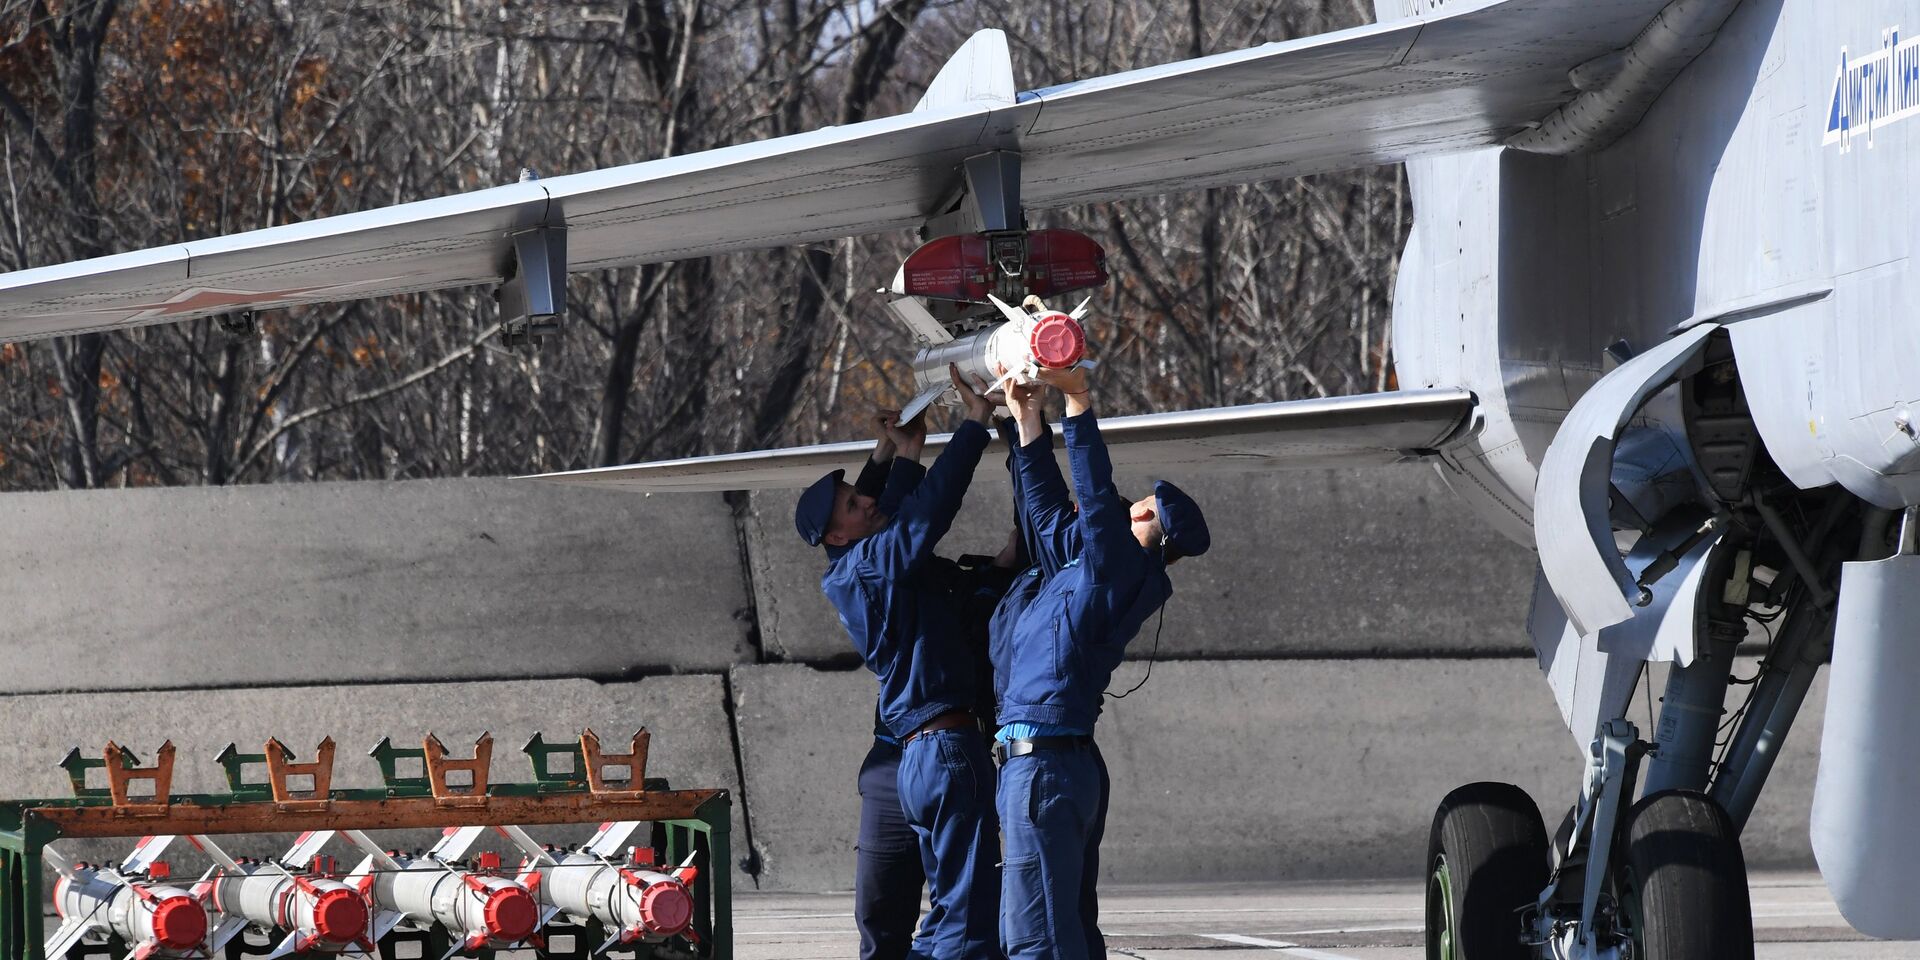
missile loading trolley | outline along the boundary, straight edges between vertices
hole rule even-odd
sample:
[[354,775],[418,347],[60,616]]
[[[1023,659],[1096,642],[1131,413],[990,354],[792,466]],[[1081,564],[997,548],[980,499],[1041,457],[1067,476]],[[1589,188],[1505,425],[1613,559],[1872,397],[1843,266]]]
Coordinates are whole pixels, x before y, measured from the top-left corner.
[[[524,746],[534,777],[525,783],[490,783],[492,739],[482,735],[471,757],[454,759],[431,733],[414,749],[382,741],[372,749],[384,786],[372,789],[331,789],[334,743],[323,739],[311,761],[300,763],[275,739],[259,754],[243,754],[232,744],[218,757],[229,791],[223,794],[172,793],[175,749],[169,741],[144,768],[129,750],[110,741],[98,759],[72,750],[62,763],[74,791],[70,798],[0,802],[0,960],[273,960],[287,956],[332,956],[373,960],[445,960],[511,951],[557,960],[609,957],[637,960],[731,960],[729,798],[725,790],[677,790],[644,775],[649,735],[642,729],[626,754],[607,754],[592,731],[554,745],[537,735]],[[92,842],[139,838],[121,862],[88,863],[62,852],[63,841]],[[439,840],[425,853],[387,849],[370,832],[440,830]],[[210,863],[199,877],[177,875],[161,856],[178,840]],[[568,825],[599,827],[586,842],[564,847],[535,840],[535,832]],[[300,835],[287,851],[253,858],[229,854],[286,832]],[[351,870],[323,852],[330,844],[361,855]],[[508,851],[474,851],[487,839]],[[49,933],[48,909],[59,922]]]

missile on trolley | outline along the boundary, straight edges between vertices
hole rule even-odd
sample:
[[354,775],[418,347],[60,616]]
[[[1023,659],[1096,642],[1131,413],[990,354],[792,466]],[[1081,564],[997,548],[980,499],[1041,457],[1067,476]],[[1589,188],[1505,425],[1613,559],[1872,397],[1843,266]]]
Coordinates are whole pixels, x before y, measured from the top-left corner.
[[374,950],[368,896],[374,877],[364,875],[356,887],[307,870],[332,834],[330,830],[302,834],[288,853],[276,862],[238,862],[206,836],[194,836],[190,840],[219,865],[204,883],[211,895],[211,905],[222,918],[210,939],[210,950],[220,950],[247,926],[272,931],[285,931],[285,936],[262,960],[271,960],[294,953],[343,953],[357,950],[371,955]]
[[597,833],[577,851],[565,851],[541,846],[516,826],[500,828],[527,856],[520,878],[543,905],[542,925],[559,912],[578,922],[597,921],[610,932],[609,938],[596,949],[595,954],[639,942],[658,942],[681,934],[692,936],[694,901],[688,887],[698,872],[691,859],[667,873],[635,861],[621,849],[642,821],[603,823]]
[[44,946],[44,960],[60,960],[87,935],[112,936],[132,945],[131,960],[208,958],[208,911],[202,897],[164,881],[169,877],[166,865],[155,859],[174,837],[163,835],[144,837],[126,860],[116,867],[71,862],[49,848],[44,855],[59,875],[53,890],[53,904],[62,921]]
[[485,949],[506,949],[529,943],[539,946],[540,909],[527,887],[520,881],[454,866],[487,827],[465,827],[450,829],[424,857],[413,858],[386,852],[359,830],[341,831],[368,855],[349,877],[368,889],[375,909],[373,939],[377,942],[403,920],[421,926],[442,925],[454,942],[444,958]]

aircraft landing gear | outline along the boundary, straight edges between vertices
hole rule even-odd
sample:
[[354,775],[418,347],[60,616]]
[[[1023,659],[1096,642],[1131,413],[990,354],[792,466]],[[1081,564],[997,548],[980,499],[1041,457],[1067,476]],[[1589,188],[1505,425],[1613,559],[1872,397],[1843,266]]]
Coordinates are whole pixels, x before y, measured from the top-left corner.
[[1699,792],[1674,790],[1642,799],[1629,814],[1627,848],[1618,883],[1624,924],[1635,946],[1633,960],[1677,960],[1696,957],[1750,958],[1755,954],[1746,870],[1736,831],[1724,809]]
[[[1588,868],[1589,839],[1549,869],[1550,846],[1537,807],[1521,788],[1502,783],[1473,783],[1450,792],[1436,813],[1429,845],[1425,911],[1427,960],[1687,960],[1704,957],[1751,960],[1754,950],[1746,871],[1735,826],[1719,804],[1698,791],[1670,790],[1642,799],[1620,818],[1613,868],[1605,872],[1589,924],[1580,921]],[[1597,809],[1589,815],[1595,830],[1608,831]]]
[[1457,788],[1442,801],[1434,818],[1427,857],[1426,920],[1426,960],[1527,960],[1531,953],[1522,939],[1521,911],[1532,906],[1548,879],[1548,844],[1542,818],[1532,798],[1523,790],[1511,784],[1483,782]]

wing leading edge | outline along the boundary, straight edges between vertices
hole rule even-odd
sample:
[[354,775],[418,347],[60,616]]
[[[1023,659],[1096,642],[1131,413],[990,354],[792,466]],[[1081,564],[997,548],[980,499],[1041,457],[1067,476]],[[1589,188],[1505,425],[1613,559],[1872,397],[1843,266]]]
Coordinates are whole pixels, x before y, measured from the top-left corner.
[[[1182,476],[1261,469],[1351,467],[1383,465],[1425,458],[1463,434],[1476,402],[1465,390],[1419,390],[1343,397],[1290,401],[1104,419],[1100,428],[1119,471],[1166,470]],[[719,455],[540,475],[523,478],[642,493],[691,492],[801,488],[831,470],[859,463],[873,448],[871,440]],[[929,436],[925,453],[936,456],[951,435]]]
[[0,276],[0,340],[22,340],[193,318],[248,309],[345,300],[503,281],[513,262],[513,235],[540,228],[564,228],[569,271],[687,258],[918,227],[950,193],[960,161],[990,149],[1022,153],[1021,198],[1027,209],[1277,178],[1402,160],[1495,143],[1538,120],[1573,96],[1567,70],[1628,43],[1666,0],[1486,0],[1437,13],[1015,94],[1002,36],[992,30],[974,38],[915,112],[785,137]]

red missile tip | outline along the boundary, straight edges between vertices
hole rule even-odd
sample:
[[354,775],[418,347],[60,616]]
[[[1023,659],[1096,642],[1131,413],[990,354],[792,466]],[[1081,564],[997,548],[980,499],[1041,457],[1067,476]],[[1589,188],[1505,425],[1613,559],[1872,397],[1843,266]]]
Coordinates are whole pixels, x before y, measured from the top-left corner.
[[1036,363],[1042,366],[1055,369],[1065,369],[1079,362],[1085,354],[1085,334],[1079,323],[1066,314],[1054,312],[1045,314],[1035,320],[1030,336],[1030,350]]
[[201,904],[188,896],[168,896],[155,906],[152,915],[152,924],[155,940],[164,947],[179,950],[194,948],[201,944],[207,934],[207,914]]
[[642,893],[640,899],[640,912],[642,921],[649,931],[669,936],[678,934],[686,930],[692,920],[693,906],[690,894],[685,887],[677,883],[661,883],[650,884]]
[[530,894],[522,887],[515,885],[497,887],[487,898],[484,909],[484,920],[494,939],[506,942],[519,942],[535,932],[539,911]]
[[352,943],[364,937],[367,931],[368,913],[363,899],[349,889],[333,888],[320,893],[315,899],[313,909],[314,931],[321,940],[336,944]]

